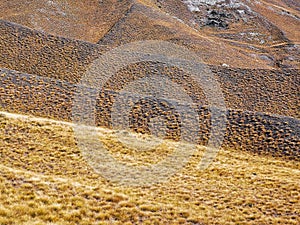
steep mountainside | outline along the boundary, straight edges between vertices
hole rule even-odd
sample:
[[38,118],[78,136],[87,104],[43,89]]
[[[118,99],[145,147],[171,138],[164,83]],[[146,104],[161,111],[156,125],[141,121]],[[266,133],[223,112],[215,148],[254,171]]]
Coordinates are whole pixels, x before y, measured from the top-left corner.
[[223,0],[207,1],[203,0],[181,1],[174,1],[170,0],[158,1],[151,0],[127,1],[104,0],[100,1],[79,1],[63,0],[57,1],[45,0],[41,1],[29,0],[25,1],[15,0],[13,1],[1,1],[0,6],[0,18],[5,20],[23,25],[33,29],[54,35],[96,43],[101,43],[113,46],[132,41],[150,39],[168,40],[193,49],[208,63],[218,65],[226,64],[232,67],[251,68],[276,68],[280,67],[299,68],[299,27],[300,23],[299,10],[299,5],[296,1],[268,0],[249,1],[245,0]]

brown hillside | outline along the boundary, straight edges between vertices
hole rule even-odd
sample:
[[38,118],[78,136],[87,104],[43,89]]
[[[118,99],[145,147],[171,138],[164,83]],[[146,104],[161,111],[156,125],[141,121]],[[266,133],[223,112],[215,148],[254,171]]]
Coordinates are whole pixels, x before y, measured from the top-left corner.
[[[45,224],[50,225],[97,224],[156,224],[224,225],[243,224],[300,224],[300,46],[300,3],[295,0],[80,0],[1,0],[0,5],[0,225],[28,225]],[[149,40],[167,41],[160,46]]]
[[0,2],[0,19],[2,19],[16,23],[50,34],[69,38],[83,40],[88,42],[95,43],[120,19],[130,6],[130,0],[119,1],[117,0],[102,1],[96,0],[83,1],[61,0],[57,1],[47,0],[16,0],[10,1],[6,0]]
[[[216,10],[214,6],[201,6],[199,12],[190,12],[185,4],[181,1],[94,1],[89,1],[85,3],[81,1],[26,1],[31,4],[25,5],[18,0],[1,2],[1,9],[0,18],[51,34],[74,39],[78,39],[94,43],[101,43],[113,46],[132,41],[151,39],[168,40],[194,50],[203,58],[204,62],[216,65],[227,64],[232,67],[249,68],[268,68],[281,66],[299,68],[299,50],[296,45],[300,43],[298,31],[299,23],[297,10],[279,0],[276,5],[264,1],[260,4],[256,4],[246,1],[233,1],[243,6],[234,6],[228,9],[228,4],[222,5],[223,8]],[[217,18],[220,13],[225,15],[224,19],[216,18],[223,21],[229,26],[224,29],[208,25],[198,18],[205,18],[209,21],[215,11]],[[244,17],[240,16],[237,12],[238,10],[246,13]],[[294,52],[293,57],[289,57],[289,51]],[[270,9],[270,4],[274,7],[275,12]],[[233,61],[231,55],[236,55]],[[250,6],[251,12],[246,11]],[[279,51],[275,46],[280,46]]]

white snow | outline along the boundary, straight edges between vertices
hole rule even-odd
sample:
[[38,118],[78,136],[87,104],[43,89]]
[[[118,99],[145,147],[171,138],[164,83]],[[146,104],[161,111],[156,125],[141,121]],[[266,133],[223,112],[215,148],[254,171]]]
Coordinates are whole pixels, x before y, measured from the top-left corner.
[[200,6],[204,5],[211,6],[217,5],[218,7],[222,7],[227,8],[240,10],[239,11],[240,14],[244,14],[246,9],[248,12],[252,12],[251,8],[250,7],[239,0],[230,0],[229,3],[226,3],[225,0],[183,0],[183,3],[185,3],[190,11],[193,12],[199,12],[200,10]]
[[190,11],[192,12],[196,12],[200,11],[199,6],[204,4],[211,5],[216,5],[218,3],[226,1],[224,0],[187,0],[183,1],[187,6]]

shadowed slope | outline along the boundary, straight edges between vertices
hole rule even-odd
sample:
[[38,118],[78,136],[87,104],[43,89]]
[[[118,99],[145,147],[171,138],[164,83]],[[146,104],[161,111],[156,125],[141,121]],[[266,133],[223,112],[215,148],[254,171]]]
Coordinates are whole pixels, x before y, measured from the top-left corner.
[[58,37],[40,32],[12,23],[0,20],[0,30],[1,34],[0,41],[0,67],[25,72],[31,74],[37,74],[41,76],[50,77],[58,79],[65,79],[71,82],[77,82],[84,72],[87,66],[99,53],[107,50],[106,47],[81,41]]

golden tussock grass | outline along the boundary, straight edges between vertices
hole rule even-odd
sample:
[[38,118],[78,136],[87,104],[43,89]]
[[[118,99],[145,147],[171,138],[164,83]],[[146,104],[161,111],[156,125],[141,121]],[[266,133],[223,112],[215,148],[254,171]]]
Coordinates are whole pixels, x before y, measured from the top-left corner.
[[[187,166],[170,178],[167,182],[146,187],[127,187],[109,182],[93,171],[86,162],[77,146],[71,126],[45,121],[38,121],[34,119],[25,119],[9,118],[2,115],[0,119],[0,218],[0,224],[299,224],[300,206],[300,166],[298,161],[288,161],[278,158],[253,154],[248,152],[221,150],[212,165],[206,171],[199,171],[196,167],[204,151],[204,147],[198,147]],[[113,131],[103,130],[101,137],[106,146],[109,146],[111,154],[115,155],[116,159],[131,163],[135,160],[140,164],[146,163],[152,163],[165,156],[168,152],[165,148],[174,144],[170,141],[165,141],[157,150],[137,155],[135,151],[129,150],[119,144],[113,136]]]

